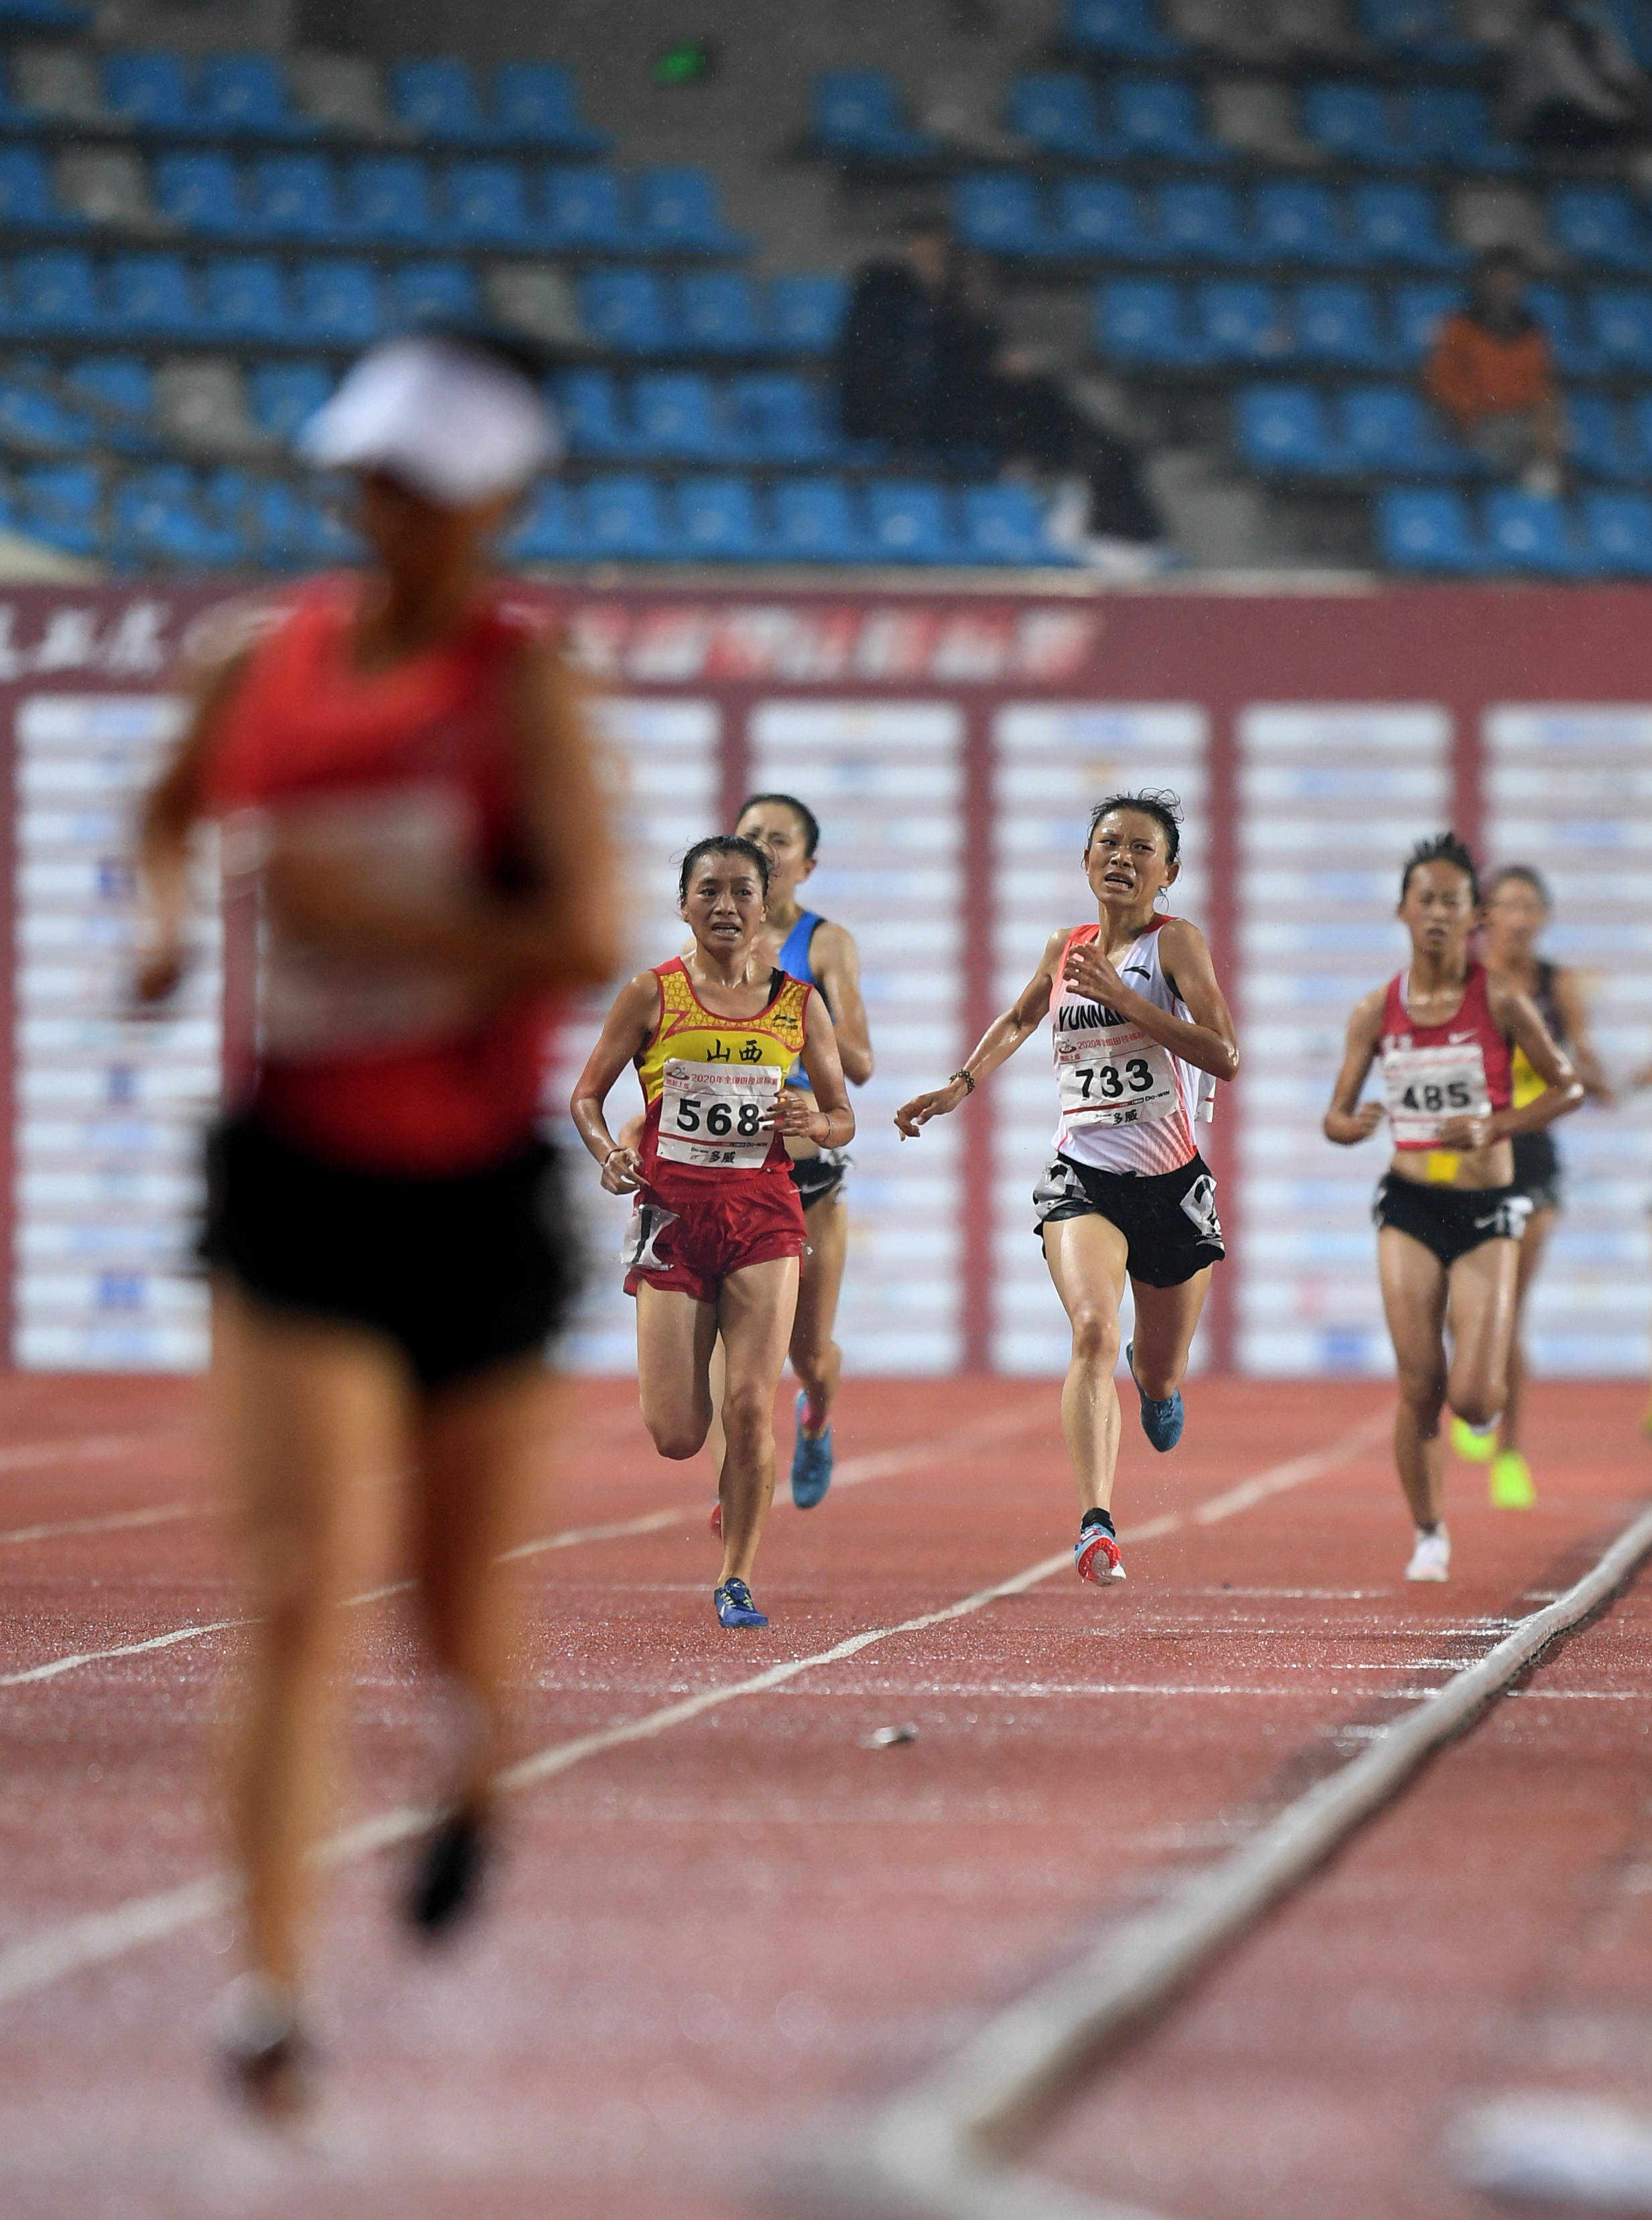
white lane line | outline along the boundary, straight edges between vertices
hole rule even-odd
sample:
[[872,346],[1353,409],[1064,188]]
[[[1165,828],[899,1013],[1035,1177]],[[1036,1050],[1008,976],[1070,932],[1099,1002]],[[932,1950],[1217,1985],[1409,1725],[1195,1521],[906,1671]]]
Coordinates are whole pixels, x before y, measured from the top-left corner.
[[[1072,1552],[1065,1549],[1001,1581],[935,1611],[846,1638],[824,1650],[776,1665],[745,1680],[718,1686],[632,1719],[545,1748],[502,1774],[501,1786],[512,1793],[536,1786],[604,1751],[651,1739],[724,1706],[768,1692],[808,1671],[840,1662],[883,1642],[965,1618],[1072,1568]],[[223,1880],[208,1875],[190,1886],[207,1893],[197,1901],[179,1889],[145,1897],[59,1927],[0,1953],[0,2005],[209,1916],[222,1904]],[[1380,1421],[1367,1420],[1324,1449],[1258,1475],[1256,1481],[1211,1500],[1230,1506],[1216,1515],[1227,1518],[1281,1489],[1262,1485],[1288,1471],[1294,1487],[1333,1470],[1373,1444]],[[334,1866],[414,1837],[432,1824],[432,1812],[400,1806],[335,1834],[315,1852],[319,1861]],[[1121,1539],[1134,1543],[1195,1524],[1208,1503],[1188,1513],[1169,1513],[1123,1532]]]
[[94,1462],[128,1455],[146,1449],[191,1441],[193,1435],[170,1431],[121,1435],[92,1435],[40,1443],[16,1444],[0,1450],[0,1474],[38,1469],[61,1462]]
[[789,2186],[813,2211],[963,2220],[1002,2207],[1007,2186],[1025,2191],[1032,2178],[1001,2163],[1004,2143],[1027,2130],[1102,2043],[1133,2026],[1318,1868],[1326,1856],[1397,1793],[1434,1751],[1475,1718],[1555,1640],[1608,1600],[1652,1551],[1652,1510],[1645,1511],[1618,1536],[1592,1568],[1554,1603],[1521,1620],[1493,1648],[1368,1740],[1358,1755],[1317,1783],[1232,1852],[1175,1886],[1150,1911],[1113,1923],[1075,1962],[993,2017],[957,2050],[864,2121],[843,2121],[799,2161]]
[[245,1618],[232,1618],[222,1621],[188,1625],[145,1640],[87,1653],[71,1654],[35,1667],[0,1675],[0,1688],[44,1681],[97,1662],[136,1656],[179,1644],[251,1623]]
[[37,1525],[0,1531],[0,1545],[18,1544],[65,1537],[135,1529],[208,1515],[209,1506],[204,1504],[178,1502],[129,1511]]

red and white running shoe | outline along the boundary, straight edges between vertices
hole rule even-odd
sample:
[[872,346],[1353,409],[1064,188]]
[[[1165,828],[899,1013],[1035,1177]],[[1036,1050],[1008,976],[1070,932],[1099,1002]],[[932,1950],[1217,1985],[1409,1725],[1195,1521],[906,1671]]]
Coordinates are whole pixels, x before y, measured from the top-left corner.
[[1116,1537],[1098,1522],[1081,1529],[1075,1550],[1075,1566],[1080,1578],[1100,1585],[1126,1579]]

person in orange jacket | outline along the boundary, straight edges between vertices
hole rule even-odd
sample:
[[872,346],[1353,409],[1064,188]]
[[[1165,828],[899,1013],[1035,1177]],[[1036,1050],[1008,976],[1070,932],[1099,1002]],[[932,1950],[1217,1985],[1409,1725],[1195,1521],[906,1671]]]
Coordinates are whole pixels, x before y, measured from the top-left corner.
[[1526,273],[1522,258],[1512,247],[1499,247],[1486,254],[1476,267],[1468,307],[1443,321],[1424,372],[1424,389],[1460,439],[1487,461],[1499,476],[1519,479],[1528,491],[1554,495],[1560,491],[1565,449],[1564,415],[1547,336],[1526,301]]

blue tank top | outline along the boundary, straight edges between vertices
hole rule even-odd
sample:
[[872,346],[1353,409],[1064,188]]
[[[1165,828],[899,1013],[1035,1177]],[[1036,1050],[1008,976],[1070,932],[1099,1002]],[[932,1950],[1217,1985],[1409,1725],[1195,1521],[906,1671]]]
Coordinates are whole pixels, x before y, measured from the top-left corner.
[[794,977],[819,988],[810,958],[810,948],[814,930],[824,920],[820,914],[803,910],[776,957],[777,968]]

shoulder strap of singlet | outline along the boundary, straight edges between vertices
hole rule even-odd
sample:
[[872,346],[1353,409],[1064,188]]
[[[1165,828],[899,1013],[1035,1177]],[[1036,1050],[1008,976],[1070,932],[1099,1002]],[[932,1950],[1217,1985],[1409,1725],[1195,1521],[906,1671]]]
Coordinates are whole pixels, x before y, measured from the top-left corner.
[[815,928],[825,920],[820,914],[805,909],[801,911],[778,953],[777,963],[780,969],[807,983],[814,983],[814,974],[810,954],[811,945]]

